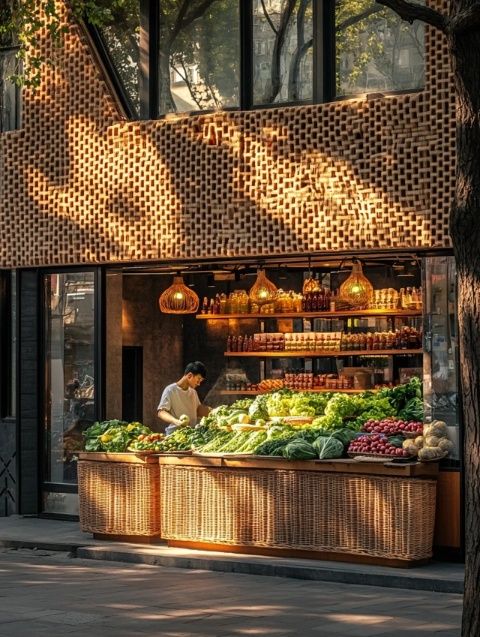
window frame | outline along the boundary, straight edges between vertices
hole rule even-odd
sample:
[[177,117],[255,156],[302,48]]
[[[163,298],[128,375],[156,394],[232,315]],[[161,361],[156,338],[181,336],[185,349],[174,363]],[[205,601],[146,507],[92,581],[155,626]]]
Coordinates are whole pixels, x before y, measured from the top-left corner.
[[[223,111],[244,111],[318,104],[344,101],[358,95],[336,95],[336,47],[335,24],[335,0],[312,0],[313,20],[312,70],[313,76],[312,99],[268,104],[254,103],[253,96],[253,61],[254,57],[253,24],[253,0],[236,0],[238,4],[240,48],[239,73],[239,106],[223,107]],[[140,17],[139,98],[139,112],[137,112],[108,53],[108,49],[99,29],[87,23],[86,27],[96,48],[126,115],[132,120],[145,120],[164,119],[173,113],[159,114],[159,68],[160,0],[138,0]],[[423,87],[409,90],[383,91],[383,95],[409,94],[423,91]],[[188,116],[212,113],[213,109],[187,111],[177,114]]]

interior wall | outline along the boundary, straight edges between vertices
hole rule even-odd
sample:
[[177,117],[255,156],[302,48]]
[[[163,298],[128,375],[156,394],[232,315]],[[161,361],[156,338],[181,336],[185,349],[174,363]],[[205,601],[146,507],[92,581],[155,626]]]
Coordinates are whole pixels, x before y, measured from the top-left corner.
[[141,346],[143,350],[143,423],[155,430],[164,430],[156,415],[157,406],[164,387],[180,378],[183,371],[183,321],[181,316],[161,314],[158,305],[158,299],[162,291],[171,284],[171,277],[150,275],[125,275],[123,279],[122,328],[122,346]]
[[106,419],[117,419],[122,417],[122,306],[123,278],[121,273],[107,274],[106,281],[106,387],[105,393],[106,403]]

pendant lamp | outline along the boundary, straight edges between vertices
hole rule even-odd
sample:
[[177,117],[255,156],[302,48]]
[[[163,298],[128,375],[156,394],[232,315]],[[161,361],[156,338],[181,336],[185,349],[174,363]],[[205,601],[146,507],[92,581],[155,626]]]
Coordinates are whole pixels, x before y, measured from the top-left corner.
[[339,291],[339,299],[346,302],[352,307],[358,309],[367,309],[373,295],[373,286],[363,273],[361,262],[357,260],[353,262],[351,274],[341,285]]
[[261,268],[257,270],[257,278],[249,293],[250,302],[259,306],[266,304],[271,303],[275,300],[277,293],[277,288],[274,283],[269,280],[266,275],[264,269]]
[[159,303],[160,311],[164,313],[175,314],[188,314],[197,312],[199,305],[199,296],[185,284],[182,276],[178,275],[173,278],[173,284],[163,292],[159,298]]

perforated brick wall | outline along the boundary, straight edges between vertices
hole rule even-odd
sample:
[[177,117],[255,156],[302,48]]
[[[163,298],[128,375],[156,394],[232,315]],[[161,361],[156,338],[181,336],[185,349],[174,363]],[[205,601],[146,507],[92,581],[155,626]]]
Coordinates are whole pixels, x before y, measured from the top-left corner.
[[123,122],[78,27],[72,25],[63,51],[57,52],[58,66],[45,69],[41,89],[25,95],[22,131],[0,135],[0,267],[9,267],[259,255],[380,248],[448,247],[448,210],[453,193],[455,165],[454,96],[444,36],[427,29],[427,80],[424,92],[368,101],[364,98],[322,105],[195,116],[149,122]]

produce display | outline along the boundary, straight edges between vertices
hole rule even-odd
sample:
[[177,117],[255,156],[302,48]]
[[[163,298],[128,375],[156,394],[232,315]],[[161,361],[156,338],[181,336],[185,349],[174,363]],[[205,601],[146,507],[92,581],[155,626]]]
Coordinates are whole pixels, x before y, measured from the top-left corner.
[[85,451],[96,452],[126,452],[133,443],[138,440],[139,436],[149,436],[154,433],[146,426],[138,422],[134,422],[128,423],[124,421],[116,420],[106,420],[108,421],[96,422],[82,433],[85,439]]
[[420,379],[412,378],[407,384],[374,392],[367,391],[358,394],[297,392],[288,388],[239,400],[229,406],[221,405],[212,410],[195,428],[189,427],[185,417],[183,425],[166,437],[137,422],[128,423],[117,420],[98,422],[84,432],[86,451],[117,452],[139,452],[152,451],[158,453],[190,452],[202,454],[236,454],[280,457],[294,461],[333,459],[348,455],[375,455],[381,457],[416,458],[427,461],[446,457],[453,447],[447,436],[447,425],[439,420],[424,426]]
[[403,447],[411,456],[417,456],[420,461],[428,461],[440,459],[446,456],[453,450],[454,446],[447,436],[448,430],[446,422],[436,420],[423,426],[423,434],[413,439],[404,440]]
[[403,420],[394,418],[386,418],[381,420],[377,420],[369,419],[363,426],[362,431],[370,433],[376,433],[392,435],[392,434],[401,433],[411,436],[416,434],[420,436],[423,432],[423,422],[411,421],[407,422]]
[[383,434],[366,434],[358,437],[349,444],[348,450],[348,454],[352,456],[359,455],[376,455],[381,456],[404,457],[406,458],[410,456],[409,452],[403,448],[404,437],[398,436],[387,436]]

